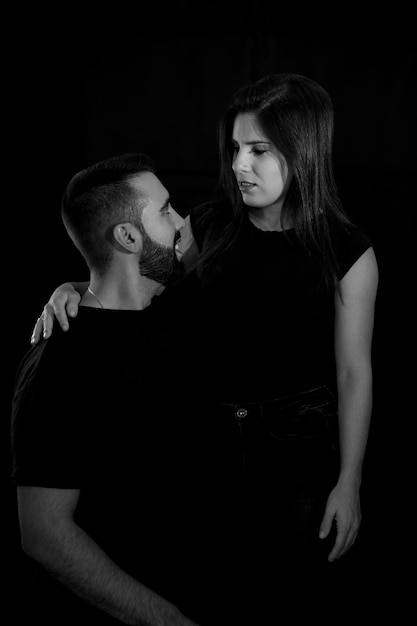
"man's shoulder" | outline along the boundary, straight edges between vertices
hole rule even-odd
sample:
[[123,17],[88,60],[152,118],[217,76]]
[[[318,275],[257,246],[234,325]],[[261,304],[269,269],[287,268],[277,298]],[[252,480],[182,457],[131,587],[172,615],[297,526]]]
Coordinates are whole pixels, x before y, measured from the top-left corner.
[[52,334],[49,339],[42,339],[35,345],[30,347],[21,359],[16,372],[15,383],[15,390],[32,383],[42,377],[48,377],[51,382],[69,372],[74,370],[74,362],[82,362],[84,341],[88,334],[82,319],[77,318],[70,321],[70,329],[64,332],[56,321]]

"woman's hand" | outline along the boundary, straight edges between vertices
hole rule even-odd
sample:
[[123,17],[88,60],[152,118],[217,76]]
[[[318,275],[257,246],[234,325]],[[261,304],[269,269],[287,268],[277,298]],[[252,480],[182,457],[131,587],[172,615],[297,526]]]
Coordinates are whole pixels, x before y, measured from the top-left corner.
[[32,333],[31,340],[32,345],[38,343],[42,336],[45,340],[52,335],[55,316],[64,331],[68,330],[69,326],[68,316],[75,317],[78,312],[78,306],[81,296],[71,283],[64,283],[57,288],[52,294],[48,302],[45,306],[41,315],[37,320]]
[[352,485],[344,485],[338,483],[329,495],[324,516],[321,524],[319,536],[322,540],[329,534],[333,521],[336,521],[337,534],[335,543],[328,557],[328,561],[333,561],[340,557],[350,549],[355,541],[359,531],[361,520],[361,514],[359,493],[359,489]]

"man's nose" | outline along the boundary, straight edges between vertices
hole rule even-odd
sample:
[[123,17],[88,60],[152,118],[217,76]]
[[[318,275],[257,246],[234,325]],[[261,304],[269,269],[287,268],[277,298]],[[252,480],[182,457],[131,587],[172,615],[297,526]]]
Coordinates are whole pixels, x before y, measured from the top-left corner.
[[173,212],[175,228],[178,232],[179,231],[184,227],[185,223],[185,222],[184,218],[179,215],[174,209]]

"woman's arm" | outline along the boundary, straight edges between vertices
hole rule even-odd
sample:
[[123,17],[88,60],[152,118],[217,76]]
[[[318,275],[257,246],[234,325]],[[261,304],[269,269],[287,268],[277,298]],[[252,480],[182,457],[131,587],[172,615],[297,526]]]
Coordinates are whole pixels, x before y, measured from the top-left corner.
[[[41,315],[36,322],[31,337],[31,343],[34,344],[38,343],[42,336],[46,340],[52,333],[55,317],[65,332],[69,327],[69,322],[68,317],[75,317],[78,312],[78,305],[81,298],[88,286],[88,282],[68,282],[59,286],[52,294]],[[185,224],[181,231],[181,237],[179,241],[179,250],[182,254],[181,259],[186,268],[186,274],[193,270],[197,262],[199,253],[191,228],[190,218],[188,215],[185,219]]]
[[75,523],[73,517],[79,498],[79,490],[36,487],[18,487],[18,507],[23,549],[27,555],[39,562],[48,572],[72,592],[99,609],[126,624],[147,624],[156,626],[163,624],[174,626],[196,626],[196,624],[184,617],[176,607],[140,583],[118,567],[82,528]]
[[329,561],[339,557],[351,547],[358,532],[361,519],[359,493],[361,481],[362,467],[367,441],[372,408],[372,376],[371,353],[375,303],[378,281],[378,269],[373,249],[369,248],[356,262],[340,282],[341,292],[335,296],[335,350],[337,375],[340,452],[340,472],[337,484],[329,497],[321,528],[320,537],[327,536],[334,518],[337,524],[337,536],[335,545],[329,556]]
[[31,343],[34,344],[38,343],[42,336],[46,339],[51,335],[55,316],[65,332],[69,327],[68,316],[76,317],[78,310],[78,305],[88,286],[88,282],[67,282],[56,288],[45,306],[41,315],[36,322],[31,337]]

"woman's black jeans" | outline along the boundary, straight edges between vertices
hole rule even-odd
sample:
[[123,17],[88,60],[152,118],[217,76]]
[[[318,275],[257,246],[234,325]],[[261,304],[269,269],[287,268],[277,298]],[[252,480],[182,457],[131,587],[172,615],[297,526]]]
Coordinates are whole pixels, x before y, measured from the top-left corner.
[[197,562],[203,564],[210,581],[198,588],[211,590],[206,605],[214,610],[213,620],[206,623],[250,625],[279,623],[285,606],[295,615],[304,605],[307,612],[312,603],[329,597],[329,577],[334,577],[335,568],[326,561],[335,539],[334,532],[328,540],[319,539],[319,531],[329,493],[336,483],[338,471],[338,452],[337,413],[335,399],[326,386],[280,397],[270,402],[256,403],[222,404],[213,402],[198,406],[201,413],[207,409],[204,419],[193,419],[193,427],[201,429],[193,473],[197,484],[193,501],[192,527],[197,528],[196,520],[202,520],[195,551]]
[[264,551],[265,557],[281,554],[281,560],[287,559],[291,563],[312,563],[326,562],[334,535],[326,542],[319,539],[319,531],[328,495],[337,482],[338,462],[337,407],[335,399],[327,386],[323,385],[315,388],[261,403],[222,404],[220,411],[223,424],[234,443],[229,449],[229,472],[234,474],[239,493],[239,516],[246,538],[255,533],[254,544],[250,546],[255,552]]

